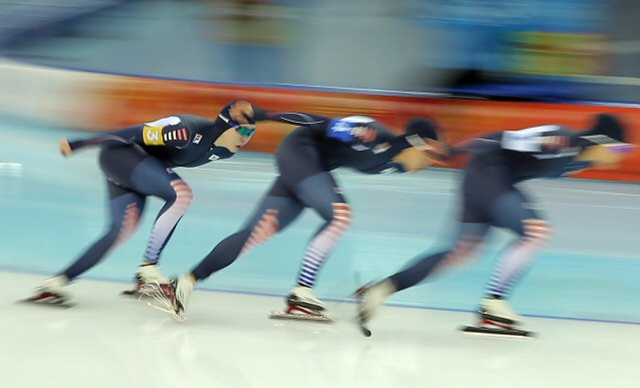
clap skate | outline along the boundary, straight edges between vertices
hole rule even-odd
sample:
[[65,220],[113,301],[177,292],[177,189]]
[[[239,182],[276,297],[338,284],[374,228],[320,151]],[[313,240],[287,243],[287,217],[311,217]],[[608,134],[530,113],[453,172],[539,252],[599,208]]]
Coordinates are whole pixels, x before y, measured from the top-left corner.
[[194,288],[194,283],[188,279],[188,275],[183,275],[164,284],[152,283],[145,283],[140,289],[141,294],[152,299],[147,304],[152,307],[166,313],[170,314],[173,319],[179,322],[185,322],[188,318],[184,315],[189,297]]
[[388,280],[385,280],[378,283],[372,283],[365,285],[357,290],[354,294],[354,297],[358,300],[357,321],[363,335],[367,337],[370,337],[372,333],[367,326],[368,323],[376,313],[381,305],[394,293],[395,289],[392,282]]
[[69,295],[62,291],[62,288],[67,282],[66,278],[59,276],[50,279],[41,286],[36,289],[34,295],[29,298],[21,300],[21,302],[52,306],[56,307],[67,308],[74,306],[70,301]]
[[485,298],[482,302],[477,312],[478,318],[478,323],[473,326],[465,326],[460,329],[464,334],[494,336],[508,338],[532,338],[536,335],[529,331],[516,328],[517,325],[521,324],[521,317],[511,311],[503,299]]
[[314,296],[312,288],[301,286],[297,286],[292,289],[290,294],[286,299],[287,306],[284,311],[272,311],[269,318],[276,319],[287,319],[313,321],[320,322],[331,323],[335,321],[335,317],[325,314],[325,308],[323,303]]
[[141,265],[136,273],[134,277],[134,285],[133,289],[121,291],[121,295],[133,297],[137,299],[141,299],[149,296],[149,293],[141,292],[141,289],[147,284],[156,284],[158,285],[167,284],[171,281],[159,271],[158,265],[154,264],[150,264],[148,265]]
[[134,277],[134,285],[132,289],[124,290],[121,293],[121,295],[126,296],[130,296],[138,299],[148,296],[140,291],[145,284],[142,280],[139,274],[137,272]]

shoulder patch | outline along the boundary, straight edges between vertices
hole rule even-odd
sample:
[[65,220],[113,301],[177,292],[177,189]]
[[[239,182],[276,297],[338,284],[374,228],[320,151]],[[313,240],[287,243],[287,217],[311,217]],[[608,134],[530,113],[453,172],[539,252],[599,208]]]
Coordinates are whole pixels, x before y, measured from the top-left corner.
[[164,140],[162,136],[163,127],[155,126],[151,126],[145,125],[143,128],[143,140],[144,144],[149,145],[165,145]]

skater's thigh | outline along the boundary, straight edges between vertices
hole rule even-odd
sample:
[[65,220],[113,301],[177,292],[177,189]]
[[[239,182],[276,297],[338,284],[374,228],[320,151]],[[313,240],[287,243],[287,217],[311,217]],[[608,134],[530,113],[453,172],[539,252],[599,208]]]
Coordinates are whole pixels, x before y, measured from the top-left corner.
[[120,187],[129,189],[133,189],[131,186],[131,174],[138,165],[149,156],[147,152],[139,146],[135,144],[125,144],[123,145],[113,145],[102,147],[99,156],[99,165],[107,179],[115,183]]
[[511,230],[520,235],[524,235],[526,223],[532,220],[542,220],[542,218],[535,209],[537,206],[533,203],[521,192],[514,188],[513,190],[503,193],[492,202],[489,206],[489,214],[491,222],[494,226]]
[[294,133],[286,138],[281,145],[276,155],[276,162],[283,182],[292,190],[298,183],[309,177],[317,174],[326,171],[321,159],[320,153],[311,140],[304,136],[298,136]]
[[342,193],[342,191],[331,174],[329,172],[323,171],[307,178],[297,184],[295,188],[295,192],[298,199],[306,206],[312,208],[322,217],[327,220],[333,218],[337,207],[343,211],[349,211],[345,208],[347,202]]
[[277,221],[277,229],[282,230],[288,226],[291,222],[297,218],[304,208],[304,206],[287,186],[284,182],[280,175],[274,182],[258,204],[243,229],[252,229],[264,219],[268,218]]
[[483,212],[478,211],[472,207],[463,207],[461,219],[458,225],[457,231],[449,248],[449,253],[447,257],[447,262],[457,262],[471,257],[486,238],[491,227],[490,223],[486,222]]
[[101,150],[100,157],[100,165],[108,180],[112,181],[119,187],[137,192],[143,195],[154,195],[164,199],[170,199],[175,197],[175,189],[171,183],[182,179],[171,169],[166,167],[164,164],[154,157],[149,155],[146,151],[137,145],[133,144],[106,147]]
[[456,242],[464,241],[469,242],[476,242],[478,243],[484,240],[488,234],[491,226],[489,223],[481,222],[461,222],[458,227],[458,230],[455,239]]
[[136,191],[146,195],[153,195],[169,201],[175,197],[177,192],[181,190],[191,191],[190,189],[177,173],[170,168],[168,168],[156,158],[150,156],[142,161],[136,166],[131,175],[131,185]]

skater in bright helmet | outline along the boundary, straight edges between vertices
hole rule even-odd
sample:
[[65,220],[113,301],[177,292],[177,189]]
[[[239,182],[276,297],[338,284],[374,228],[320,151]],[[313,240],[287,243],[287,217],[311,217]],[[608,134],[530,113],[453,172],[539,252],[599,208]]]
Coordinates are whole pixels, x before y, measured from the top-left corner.
[[393,294],[414,286],[432,277],[436,273],[454,263],[467,260],[476,252],[491,228],[500,228],[512,231],[517,237],[501,256],[497,263],[477,312],[481,323],[476,329],[480,331],[518,333],[514,328],[523,319],[509,308],[507,300],[512,290],[532,264],[536,255],[548,242],[551,234],[549,223],[540,215],[532,201],[518,188],[518,183],[529,179],[564,176],[590,167],[605,169],[617,167],[633,148],[627,141],[624,124],[611,114],[597,114],[591,128],[585,131],[575,131],[559,125],[546,125],[511,131],[498,131],[466,142],[454,149],[453,153],[470,152],[471,158],[464,169],[464,177],[460,188],[462,201],[457,235],[451,245],[446,249],[420,256],[402,270],[375,284],[361,288],[356,294],[360,297],[359,315],[362,325],[368,323],[380,305]]
[[[286,299],[287,312],[314,315],[321,315],[325,309],[323,302],[316,297],[313,291],[318,273],[329,255],[349,226],[352,218],[351,208],[330,171],[340,167],[348,167],[367,174],[420,171],[439,161],[448,150],[439,140],[439,132],[435,122],[429,119],[417,118],[409,121],[403,134],[395,135],[378,122],[368,117],[356,116],[334,118],[298,113],[281,115],[284,122],[300,125],[284,139],[277,152],[276,159],[279,175],[275,180],[246,222],[238,231],[219,242],[207,256],[191,270],[171,283],[172,288],[164,300],[170,302],[175,313],[182,314],[186,308],[189,297],[196,283],[223,269],[254,247],[283,230],[307,208],[312,209],[325,220],[306,246],[295,285]],[[256,112],[255,118],[261,117],[262,113]]]

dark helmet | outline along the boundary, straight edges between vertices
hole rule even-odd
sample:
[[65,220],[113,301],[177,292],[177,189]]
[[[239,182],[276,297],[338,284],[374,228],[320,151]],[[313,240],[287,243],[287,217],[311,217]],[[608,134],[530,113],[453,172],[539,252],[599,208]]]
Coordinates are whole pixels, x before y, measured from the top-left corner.
[[405,131],[406,135],[417,135],[422,138],[427,138],[439,141],[440,139],[440,132],[437,124],[434,120],[422,118],[413,118],[407,123],[405,127]]
[[611,114],[602,113],[594,115],[594,122],[592,126],[581,138],[587,141],[585,146],[601,144],[623,143],[628,143],[628,138],[625,126],[618,118]]

